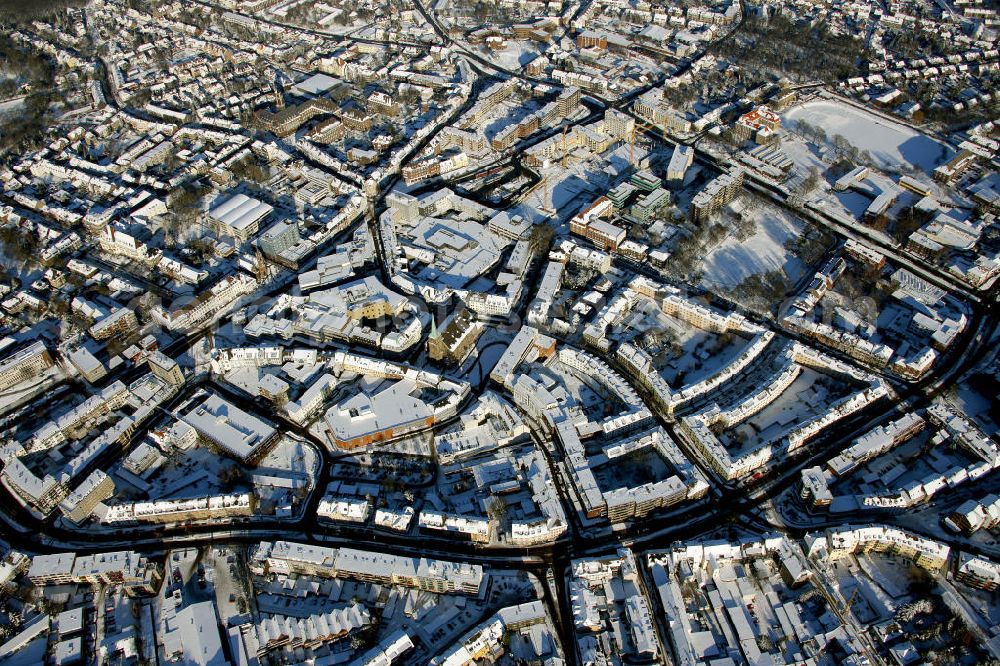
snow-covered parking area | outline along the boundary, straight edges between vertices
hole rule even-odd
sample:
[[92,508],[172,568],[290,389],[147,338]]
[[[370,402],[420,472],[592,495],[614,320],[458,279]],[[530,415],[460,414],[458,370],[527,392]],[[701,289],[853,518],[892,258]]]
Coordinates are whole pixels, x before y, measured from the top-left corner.
[[954,151],[948,146],[911,128],[875,114],[868,113],[849,104],[835,100],[817,99],[792,107],[782,116],[782,123],[790,128],[800,120],[822,129],[830,139],[839,134],[858,149],[868,151],[881,167],[889,169],[898,164],[907,164],[928,172],[954,155]]

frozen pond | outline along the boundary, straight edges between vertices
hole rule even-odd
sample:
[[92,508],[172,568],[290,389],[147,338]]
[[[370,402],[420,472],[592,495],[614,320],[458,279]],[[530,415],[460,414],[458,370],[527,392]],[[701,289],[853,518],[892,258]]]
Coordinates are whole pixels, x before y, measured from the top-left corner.
[[902,163],[922,169],[928,172],[954,155],[954,151],[949,147],[904,125],[899,124],[844,103],[832,100],[814,100],[794,107],[784,114],[782,122],[789,126],[798,121],[803,121],[823,129],[830,139],[839,134],[860,150],[867,150],[884,169]]

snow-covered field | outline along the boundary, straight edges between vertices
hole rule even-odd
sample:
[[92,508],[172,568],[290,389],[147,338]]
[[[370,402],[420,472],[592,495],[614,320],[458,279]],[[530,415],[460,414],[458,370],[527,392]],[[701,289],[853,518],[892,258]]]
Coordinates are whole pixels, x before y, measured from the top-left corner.
[[802,224],[792,216],[774,208],[766,207],[749,214],[757,218],[755,233],[743,241],[730,235],[707,254],[702,263],[702,284],[707,288],[734,288],[752,275],[782,269],[793,282],[799,279],[803,270],[801,262],[785,248],[785,243],[802,232]]
[[823,129],[830,139],[839,134],[860,150],[867,150],[884,169],[902,163],[928,171],[954,156],[954,151],[949,147],[906,126],[838,101],[821,99],[806,102],[791,108],[782,116],[782,123],[789,127],[799,121],[804,121]]
[[534,43],[517,40],[509,40],[503,49],[496,51],[483,48],[479,49],[481,54],[504,68],[512,70],[519,71],[539,54],[539,50]]

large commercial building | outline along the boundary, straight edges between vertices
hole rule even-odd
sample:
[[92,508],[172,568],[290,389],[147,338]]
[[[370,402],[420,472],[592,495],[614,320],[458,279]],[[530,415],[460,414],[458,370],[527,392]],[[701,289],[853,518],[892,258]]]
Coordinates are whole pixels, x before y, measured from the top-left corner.
[[293,221],[289,222],[282,221],[275,224],[265,231],[258,240],[258,246],[265,255],[273,258],[278,257],[301,241],[297,224]]
[[[436,373],[378,359],[338,351],[334,353],[327,379],[317,381],[316,399],[303,394],[301,401],[310,403],[309,411],[317,409],[322,402],[323,387],[341,381],[350,381],[358,388],[357,392],[347,394],[328,409],[324,417],[324,423],[331,444],[343,448],[355,448],[376,442],[385,441],[429,427],[434,423],[454,416],[471,391],[469,383],[449,379]],[[306,408],[302,403],[297,410]]]
[[185,666],[229,666],[223,651],[213,600],[190,604],[175,612],[167,611],[165,626],[166,630],[162,636],[164,656],[172,662],[185,664]]
[[236,194],[214,208],[209,213],[209,219],[219,234],[231,236],[242,242],[248,240],[258,233],[262,221],[268,217],[273,211],[273,207],[256,199],[247,196],[243,194]]
[[[445,380],[437,385],[407,377],[403,377],[394,382],[383,382],[377,387],[361,390],[330,408],[323,417],[329,433],[336,446],[346,449],[352,449],[394,439],[429,428],[446,415],[454,415],[461,393],[455,392],[462,388]],[[433,403],[424,401],[420,395],[425,388],[436,388],[451,394]]]
[[277,439],[278,431],[271,425],[253,415],[242,410],[213,393],[200,404],[183,417],[183,421],[195,429],[202,439],[215,445],[231,456],[243,461],[253,461],[258,459],[266,452],[267,446]]

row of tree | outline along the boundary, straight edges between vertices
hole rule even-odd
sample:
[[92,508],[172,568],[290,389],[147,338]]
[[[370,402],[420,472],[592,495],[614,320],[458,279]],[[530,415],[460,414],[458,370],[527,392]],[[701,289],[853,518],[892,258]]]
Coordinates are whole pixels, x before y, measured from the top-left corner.
[[16,25],[31,21],[45,19],[68,8],[81,7],[86,4],[86,0],[0,0],[0,23],[11,25]]
[[862,39],[841,33],[834,33],[823,21],[813,24],[807,21],[795,21],[781,13],[768,18],[748,17],[738,29],[733,38],[717,42],[709,49],[712,53],[729,58],[750,71],[769,69],[793,79],[808,80],[841,81],[861,73],[867,55]]

